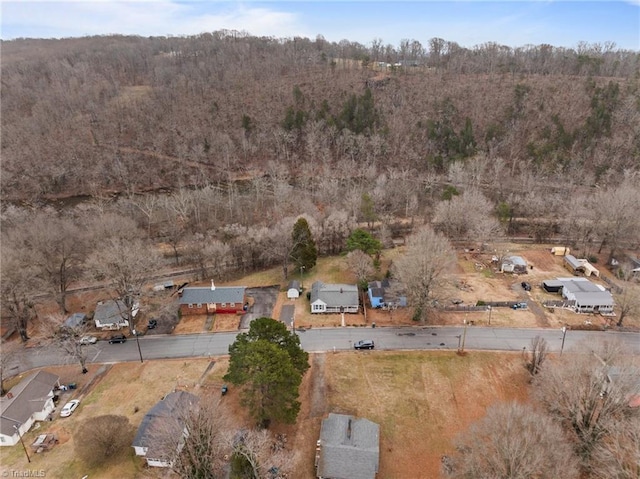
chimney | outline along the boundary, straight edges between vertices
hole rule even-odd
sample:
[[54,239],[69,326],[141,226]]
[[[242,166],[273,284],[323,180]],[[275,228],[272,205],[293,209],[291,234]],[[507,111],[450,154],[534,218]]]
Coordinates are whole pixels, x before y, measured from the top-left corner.
[[211,283],[211,291],[215,291],[215,288],[214,281],[212,278]]

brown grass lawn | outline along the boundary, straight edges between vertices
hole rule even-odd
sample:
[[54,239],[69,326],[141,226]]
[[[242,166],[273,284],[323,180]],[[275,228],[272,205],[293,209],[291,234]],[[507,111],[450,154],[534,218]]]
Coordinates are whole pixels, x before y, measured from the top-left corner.
[[452,439],[472,422],[480,418],[488,406],[496,401],[525,400],[528,394],[526,373],[517,354],[473,353],[462,357],[451,352],[385,353],[350,353],[328,354],[326,362],[327,373],[326,378],[327,399],[330,411],[352,414],[378,422],[381,427],[380,479],[391,478],[439,478],[441,455],[453,453]]
[[[62,419],[56,416],[53,422],[43,422],[24,436],[25,444],[30,445],[38,434],[51,431],[59,436],[60,443],[47,453],[31,454],[32,463],[28,465],[23,450],[18,446],[0,448],[0,462],[3,471],[23,469],[45,470],[47,478],[59,478],[82,477],[86,474],[93,479],[161,477],[160,471],[144,468],[144,462],[135,456],[132,448],[106,466],[95,470],[87,469],[74,455],[73,435],[82,421],[87,418],[106,414],[125,415],[136,429],[147,411],[164,395],[176,389],[187,390],[201,396],[211,394],[219,397],[222,378],[227,369],[228,359],[216,358],[214,367],[202,378],[210,360],[200,359],[157,361],[150,361],[143,363],[124,363],[113,365],[101,379],[97,374],[101,365],[92,365],[89,374],[83,376],[76,371],[77,367],[70,366],[46,369],[60,375],[62,383],[77,381],[79,389],[69,392],[61,398],[61,404],[75,397],[81,400],[80,408],[70,417]],[[232,407],[226,406],[241,425],[246,425],[246,417],[237,405],[237,391],[231,390],[224,400]],[[94,375],[97,379],[87,391],[82,391],[83,385],[91,380]]]
[[[314,450],[322,417],[329,412],[340,412],[368,418],[381,424],[381,458],[379,478],[438,478],[441,455],[452,452],[452,438],[483,414],[488,405],[498,400],[525,400],[527,396],[527,377],[518,354],[472,353],[462,357],[450,352],[417,352],[403,353],[381,352],[320,354],[324,367],[318,368],[312,355],[312,367],[305,377],[300,392],[302,406],[297,425],[274,425],[273,431],[287,433],[287,446],[297,465],[292,478],[314,478]],[[60,375],[64,383],[78,380],[78,390],[69,392],[62,400],[81,398],[81,407],[69,418],[40,423],[40,427],[24,435],[28,446],[39,433],[54,432],[61,440],[53,450],[42,454],[32,454],[32,463],[28,465],[21,447],[0,448],[1,471],[30,469],[46,471],[46,478],[82,477],[87,473],[91,479],[172,477],[164,471],[146,468],[142,460],[134,456],[132,448],[101,468],[87,469],[74,455],[73,435],[82,421],[90,417],[106,414],[125,415],[137,429],[146,411],[165,394],[177,388],[200,395],[218,397],[228,363],[227,358],[216,358],[214,367],[203,378],[209,359],[154,361],[113,365],[100,377],[100,365],[93,365],[81,383],[76,367],[47,368]],[[246,427],[252,423],[239,404],[239,392],[232,387],[220,404],[221,413],[232,419],[235,427]],[[93,379],[90,388],[82,390]]]

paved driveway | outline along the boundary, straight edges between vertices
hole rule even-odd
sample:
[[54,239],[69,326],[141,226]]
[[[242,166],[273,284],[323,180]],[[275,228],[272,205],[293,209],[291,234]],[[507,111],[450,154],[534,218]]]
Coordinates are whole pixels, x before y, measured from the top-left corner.
[[246,292],[247,296],[254,298],[254,303],[247,313],[242,316],[239,327],[241,330],[245,329],[249,329],[250,322],[254,319],[262,317],[273,317],[273,312],[279,290],[279,286],[268,286],[270,287],[251,288],[247,288]]

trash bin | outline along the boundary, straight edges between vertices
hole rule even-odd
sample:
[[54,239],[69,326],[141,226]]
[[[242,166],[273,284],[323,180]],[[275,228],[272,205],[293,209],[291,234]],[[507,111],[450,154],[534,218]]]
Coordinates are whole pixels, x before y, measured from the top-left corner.
[[374,322],[372,322],[372,328],[375,328],[376,327],[376,323]]

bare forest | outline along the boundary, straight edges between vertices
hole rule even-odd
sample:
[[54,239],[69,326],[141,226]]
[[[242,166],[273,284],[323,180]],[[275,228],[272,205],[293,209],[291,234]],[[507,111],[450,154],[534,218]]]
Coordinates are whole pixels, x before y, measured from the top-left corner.
[[351,232],[364,224],[385,244],[427,222],[453,240],[490,241],[503,235],[527,237],[539,242],[555,237],[585,253],[636,248],[639,242],[640,98],[640,53],[618,49],[612,44],[580,44],[575,50],[542,45],[512,48],[490,43],[468,48],[436,37],[424,45],[412,39],[392,47],[377,39],[367,46],[345,40],[335,43],[318,38],[257,38],[233,30],[188,37],[109,36],[54,40],[22,39],[2,42],[2,291],[4,315],[13,318],[25,341],[36,289],[54,296],[64,312],[66,290],[83,279],[101,280],[99,264],[106,244],[138,244],[122,238],[163,245],[157,267],[194,267],[201,278],[221,278],[278,264],[286,265],[291,253],[291,226],[300,215],[306,217],[321,255],[341,253]]

